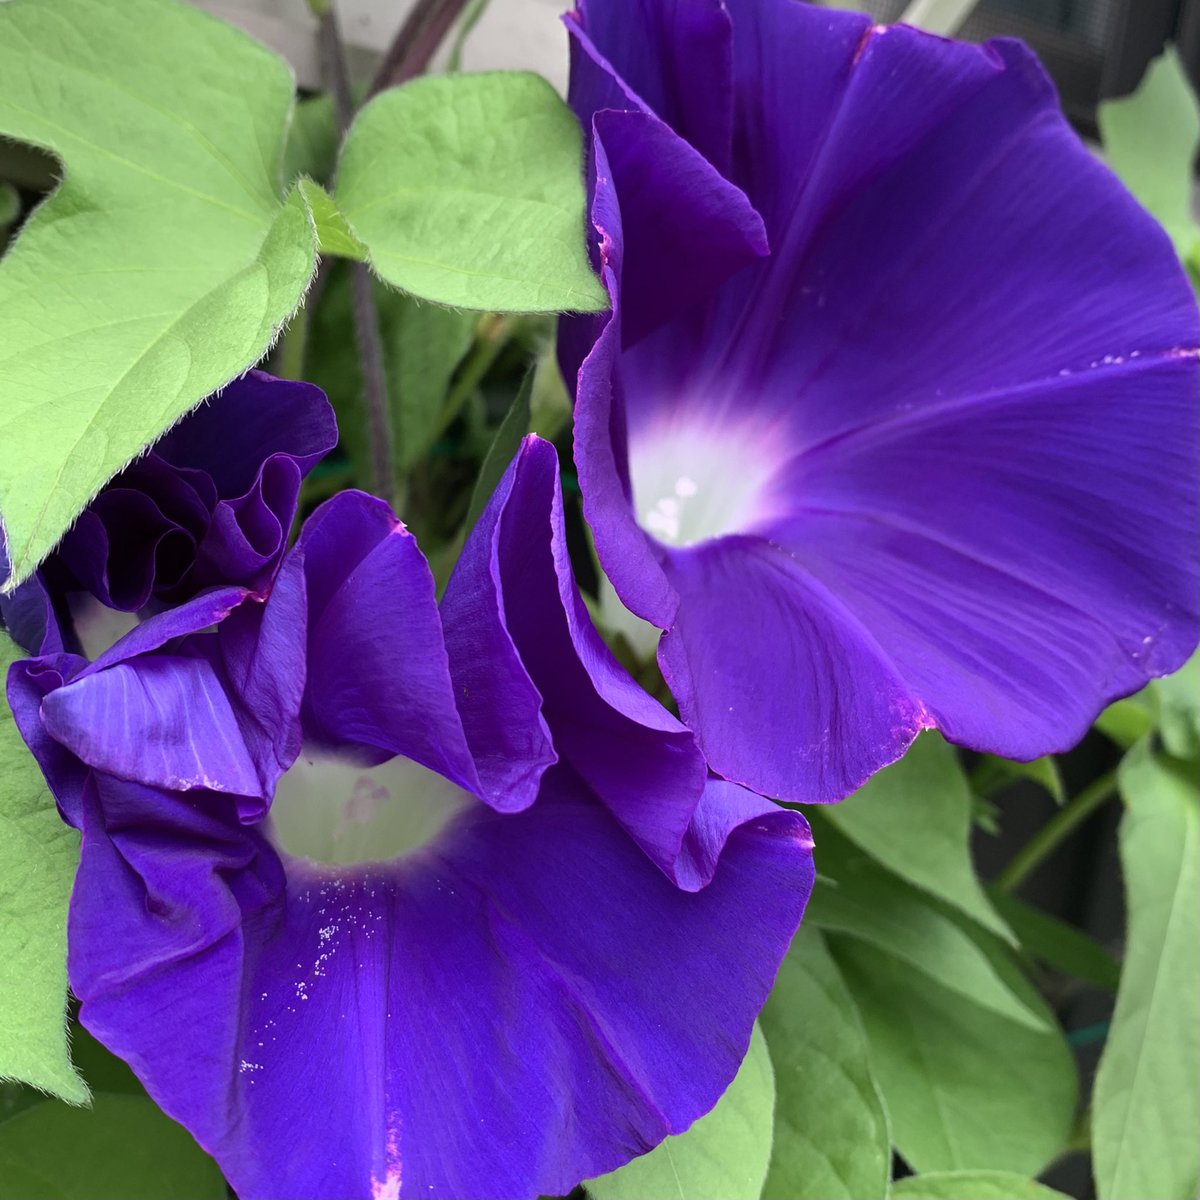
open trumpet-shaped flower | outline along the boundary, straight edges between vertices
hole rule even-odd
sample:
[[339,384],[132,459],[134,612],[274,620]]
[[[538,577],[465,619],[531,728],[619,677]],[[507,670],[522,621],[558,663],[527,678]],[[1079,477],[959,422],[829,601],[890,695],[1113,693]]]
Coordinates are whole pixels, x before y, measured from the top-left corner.
[[787,0],[585,1],[573,18],[571,100],[592,140],[592,214],[612,315],[568,322],[562,339],[565,374],[577,379],[576,454],[586,510],[603,566],[627,607],[661,629],[661,668],[715,771],[767,794],[808,801],[838,800],[931,726],[972,747],[1023,760],[1072,745],[1103,704],[1180,665],[1197,640],[1197,314],[1191,291],[1162,231],[1070,132],[1040,65],[1016,42],[969,46]]
[[811,888],[811,843],[802,818],[707,774],[691,734],[623,674],[591,627],[567,568],[554,449],[531,439],[507,474],[469,543],[438,613],[432,577],[412,538],[381,501],[343,492],[311,516],[264,602],[241,587],[218,588],[146,620],[93,663],[60,652],[14,665],[8,687],[16,718],[84,847],[69,914],[69,973],[85,1025],[132,1065],[160,1106],[190,1129],[243,1197],[537,1196],[614,1167],[706,1112],[732,1077]]

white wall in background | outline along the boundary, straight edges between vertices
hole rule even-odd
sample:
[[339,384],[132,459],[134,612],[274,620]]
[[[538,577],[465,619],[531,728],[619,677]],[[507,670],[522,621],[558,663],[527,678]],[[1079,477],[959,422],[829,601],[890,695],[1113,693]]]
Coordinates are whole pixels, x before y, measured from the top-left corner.
[[[465,70],[528,69],[544,75],[561,90],[565,90],[567,71],[566,35],[557,17],[570,6],[568,0],[492,0],[464,47],[463,66]],[[316,25],[305,0],[190,0],[196,5],[242,28],[290,60],[301,86],[314,89],[320,85],[319,59],[315,35]],[[358,76],[368,76],[381,51],[388,45],[412,4],[412,0],[341,0],[336,4],[352,71]]]

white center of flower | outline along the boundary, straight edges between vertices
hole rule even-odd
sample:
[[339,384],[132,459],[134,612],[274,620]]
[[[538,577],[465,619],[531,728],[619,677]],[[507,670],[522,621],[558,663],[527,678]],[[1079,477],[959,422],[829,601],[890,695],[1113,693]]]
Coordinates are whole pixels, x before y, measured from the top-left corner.
[[304,750],[278,783],[270,812],[271,828],[276,844],[287,853],[322,863],[345,865],[398,858],[429,845],[460,812],[478,802],[475,797],[435,772],[402,756],[373,767],[363,767],[333,755]]
[[779,449],[763,431],[735,430],[714,431],[670,425],[642,431],[630,440],[630,469],[636,518],[643,529],[664,544],[681,547],[744,530],[771,514],[767,488],[779,462]]
[[78,592],[69,594],[68,601],[72,622],[83,652],[89,660],[94,661],[141,622],[138,614],[119,611],[106,607],[102,602],[86,593]]

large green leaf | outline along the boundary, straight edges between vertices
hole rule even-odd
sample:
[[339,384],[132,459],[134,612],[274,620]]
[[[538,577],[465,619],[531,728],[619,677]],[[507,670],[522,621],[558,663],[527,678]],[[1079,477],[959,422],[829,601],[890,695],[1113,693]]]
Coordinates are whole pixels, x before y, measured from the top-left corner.
[[0,1195],[9,1200],[170,1200],[224,1200],[226,1189],[220,1172],[184,1129],[168,1118],[147,1097],[97,1093],[92,1110],[74,1109],[51,1101],[33,1106],[0,1124]]
[[897,1182],[893,1187],[891,1195],[894,1200],[1070,1200],[1061,1193],[1044,1186],[1029,1178],[1008,1172],[980,1170],[930,1173],[906,1178]]
[[974,872],[969,850],[972,807],[971,793],[953,749],[936,733],[922,734],[901,760],[880,772],[850,798],[820,810],[844,834],[875,859],[912,884],[940,898],[1003,938],[1012,941],[1012,934],[990,904]]
[[1099,105],[1098,119],[1108,162],[1140,201],[1167,229],[1182,255],[1192,252],[1200,234],[1190,213],[1192,162],[1200,135],[1200,108],[1184,73],[1177,53],[1171,48],[1150,66],[1137,90],[1130,96]]
[[882,1200],[887,1194],[892,1152],[885,1109],[870,1070],[866,1037],[852,999],[819,931],[807,921],[792,945],[761,1018],[775,1073],[776,1099],[773,1142],[769,1173],[762,1194],[765,1200]]
[[1155,721],[1154,707],[1148,699],[1148,691],[1144,690],[1137,695],[1116,701],[1101,712],[1095,721],[1095,727],[1122,748],[1127,749],[1132,746],[1154,727]]
[[849,934],[902,960],[944,986],[1015,1022],[1038,1030],[1046,1027],[1044,1014],[1025,1005],[1002,980],[979,945],[926,894],[887,871],[813,814],[818,879],[805,919],[830,932]]
[[762,1033],[756,1025],[747,1056],[732,1083],[712,1111],[699,1119],[685,1133],[665,1139],[660,1145],[616,1171],[587,1182],[584,1187],[595,1200],[758,1200],[770,1161],[775,1088],[771,1062]]
[[[87,1101],[89,1091],[72,1066],[66,1035],[66,909],[78,857],[78,834],[63,823],[37,765],[15,727],[6,698],[0,697],[0,876],[0,1078],[17,1079],[76,1103]],[[0,682],[6,677],[9,665],[24,653],[0,632]]]
[[580,129],[573,115],[545,80],[522,71],[420,78],[378,96],[362,110],[348,134],[338,169],[335,198],[358,239],[367,245],[373,266],[383,279],[412,294],[453,307],[514,312],[597,311],[607,307],[607,296],[591,269],[586,255]]
[[1152,681],[1147,690],[1153,701],[1160,734],[1167,752],[1175,757],[1189,759],[1200,757],[1200,652],[1196,652],[1178,671],[1169,676]]
[[280,162],[294,85],[284,62],[230,27],[174,0],[12,0],[0,5],[0,133],[51,149],[64,163],[64,181],[31,217],[0,263],[0,503],[16,582],[28,575],[106,480],[205,396],[258,360],[303,294],[314,266],[314,235],[306,205],[298,192],[280,200]]
[[1159,758],[1145,742],[1123,760],[1119,781],[1126,808],[1120,832],[1121,859],[1125,878],[1129,927],[1126,958],[1110,1035],[1099,1067],[1094,1098],[1093,1139],[1094,1171],[1102,1200],[1153,1197],[1157,1200],[1191,1200],[1200,1184],[1200,1020],[1200,803],[1196,791],[1196,765]]
[[998,910],[1018,937],[1022,949],[1027,955],[1049,967],[1113,993],[1117,990],[1120,968],[1115,958],[1101,945],[1082,931],[1055,917],[998,888],[989,888],[989,893]]
[[917,1170],[1001,1169],[1035,1176],[1064,1147],[1072,1127],[1077,1088],[1072,1055],[1058,1029],[1033,1030],[975,1004],[898,959],[841,934],[828,940],[859,1008],[871,1047],[871,1066],[883,1094],[891,1122],[893,1141],[903,1156]]

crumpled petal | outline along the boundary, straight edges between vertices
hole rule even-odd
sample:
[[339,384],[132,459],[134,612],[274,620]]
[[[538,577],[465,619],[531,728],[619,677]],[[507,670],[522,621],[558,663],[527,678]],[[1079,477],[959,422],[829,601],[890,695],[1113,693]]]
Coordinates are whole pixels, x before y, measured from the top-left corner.
[[[570,763],[654,862],[683,886],[703,886],[685,852],[685,838],[704,785],[705,768],[691,733],[630,678],[596,632],[576,588],[567,551],[557,455],[552,445],[532,436],[526,439],[466,547],[442,600],[451,658],[463,662],[479,649],[463,638],[478,638],[478,597],[490,593],[494,640],[511,644],[541,699],[543,717],[559,758]],[[470,699],[473,689],[463,674],[462,689]]]
[[77,521],[46,565],[46,576],[55,594],[84,589],[110,608],[134,613],[151,603],[179,603],[207,587],[236,584],[259,591],[269,582],[284,552],[304,475],[337,443],[337,432],[331,407],[318,387],[253,371],[235,380],[191,413],[104,488]]
[[[734,148],[727,175],[761,213],[773,252],[632,346],[574,321],[561,342],[568,377],[578,368],[575,448],[586,512],[603,566],[627,608],[666,630],[659,659],[715,771],[790,800],[832,800],[896,756],[918,728],[933,724],[967,746],[1025,759],[1072,745],[1102,706],[1181,664],[1195,644],[1199,357],[1195,300],[1164,234],[1069,130],[1038,62],[1016,42],[968,46],[787,0],[729,0],[733,29]],[[633,509],[635,468],[671,446],[704,448],[686,485],[731,490],[741,524],[714,528],[690,544],[674,544]],[[635,207],[655,205],[602,169],[599,148],[592,203],[615,313],[622,311],[633,250],[623,232]],[[636,79],[612,81],[610,95],[647,93],[645,47],[615,49],[621,5],[589,0],[582,27],[611,65],[627,62]],[[651,25],[674,19],[671,0],[656,0]],[[843,644],[813,647],[813,630]],[[746,580],[764,581],[758,601]]]
[[19,646],[33,654],[53,654],[65,650],[61,624],[55,609],[52,594],[39,570],[10,593],[2,590],[8,579],[10,568],[4,536],[0,531],[0,625]]
[[[177,791],[204,790],[232,795],[243,820],[262,818],[278,779],[299,751],[299,710],[303,681],[303,612],[262,612],[243,588],[216,589],[141,623],[92,663],[72,654],[15,663],[9,674],[9,694],[17,723],[61,802],[59,777],[75,778],[62,764],[63,751],[91,769],[147,786]],[[221,623],[223,640],[200,632]]]

